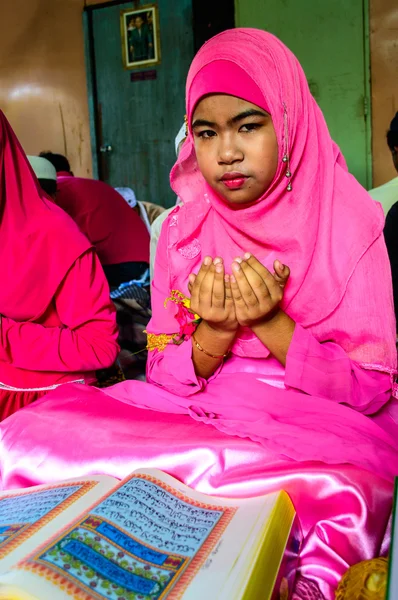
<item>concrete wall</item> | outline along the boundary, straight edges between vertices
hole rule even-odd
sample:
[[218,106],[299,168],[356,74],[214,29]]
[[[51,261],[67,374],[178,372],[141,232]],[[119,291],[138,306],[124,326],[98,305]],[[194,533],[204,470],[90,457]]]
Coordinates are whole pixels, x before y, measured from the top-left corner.
[[[27,152],[37,153],[44,148],[69,154],[74,172],[80,175],[91,175],[91,157],[82,22],[82,11],[85,6],[106,2],[106,0],[2,0],[1,5],[0,32],[0,108],[5,112]],[[370,0],[370,27],[372,94],[372,133],[373,179],[374,185],[379,185],[395,175],[385,141],[385,133],[392,117],[398,109],[398,10],[396,0]],[[245,5],[254,1],[244,0]]]
[[[343,12],[354,5],[352,1],[345,3],[339,19],[344,19],[341,27],[337,22],[333,24],[333,18],[338,2],[335,0],[320,4],[314,0],[303,0],[299,3],[289,0],[278,3],[271,0],[235,0],[236,14],[236,25],[260,27],[268,28],[279,36],[298,56],[311,80],[313,70],[316,79],[321,79],[333,66],[330,53],[325,53],[324,48],[327,41],[336,40],[331,49],[332,54],[338,57],[342,54],[341,78],[334,75],[331,81],[339,83],[347,74],[346,64],[349,65],[353,58],[348,54],[345,62],[344,52],[348,50],[350,39],[340,39],[350,20]],[[371,101],[371,141],[373,186],[380,185],[396,175],[385,139],[385,135],[391,120],[398,108],[398,7],[397,0],[369,0]],[[329,99],[319,92],[317,99],[324,111],[333,134],[343,146],[345,133],[349,131],[348,144],[351,141],[349,127],[335,128],[334,123],[333,105],[336,90],[328,90]],[[359,160],[363,164],[363,159],[359,154],[354,143],[350,148],[351,156],[347,156],[351,163]],[[330,13],[330,19],[319,19],[319,12]],[[341,90],[345,94],[350,82],[346,80],[345,88]],[[355,65],[351,65],[357,75],[359,70]]]
[[83,176],[91,174],[91,155],[82,22],[83,0],[3,0],[1,4],[0,31],[0,107],[6,114],[27,153],[35,154],[43,150],[51,150],[68,155],[74,172]]
[[259,27],[275,35],[282,40],[297,57],[303,67],[312,93],[323,112],[331,135],[342,151],[352,174],[366,187],[371,187],[372,166],[371,161],[371,140],[370,121],[364,113],[364,97],[369,95],[365,78],[366,66],[364,44],[363,0],[331,0],[327,2],[319,2],[315,0],[285,0],[277,3],[273,0],[235,0],[237,26],[252,27]]

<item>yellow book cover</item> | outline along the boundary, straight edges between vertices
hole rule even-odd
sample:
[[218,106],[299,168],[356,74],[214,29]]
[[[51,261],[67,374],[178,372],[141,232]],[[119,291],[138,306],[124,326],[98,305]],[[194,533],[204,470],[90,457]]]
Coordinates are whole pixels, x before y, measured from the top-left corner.
[[0,600],[176,600],[182,598],[186,600],[259,600],[288,600],[292,588],[300,539],[295,510],[287,494],[283,491],[265,496],[247,499],[229,499],[213,497],[197,492],[158,470],[150,469],[136,472],[121,482],[109,477],[96,477],[0,495]]
[[389,571],[387,589],[387,595],[386,600],[393,600],[398,598],[398,476],[395,480],[395,486],[393,506],[392,517],[392,526],[390,550],[389,563]]

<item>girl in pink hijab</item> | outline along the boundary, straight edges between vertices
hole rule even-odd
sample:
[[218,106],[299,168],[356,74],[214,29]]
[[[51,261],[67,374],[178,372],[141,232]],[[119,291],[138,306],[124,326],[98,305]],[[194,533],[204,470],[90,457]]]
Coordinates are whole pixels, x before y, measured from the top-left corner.
[[[348,172],[344,159],[329,133],[323,116],[310,91],[303,71],[294,55],[272,35],[252,29],[237,29],[220,34],[205,44],[193,61],[187,78],[187,113],[189,134],[171,174],[172,187],[185,204],[175,209],[162,229],[153,285],[153,318],[148,327],[150,354],[147,379],[168,394],[166,405],[156,399],[140,403],[165,410],[176,404],[221,430],[268,442],[293,459],[316,458],[359,464],[378,470],[380,456],[370,447],[359,452],[355,443],[349,452],[349,440],[324,448],[321,432],[335,410],[365,425],[376,422],[396,438],[398,430],[391,397],[396,373],[395,329],[390,270],[382,233],[384,220],[382,209]],[[306,407],[318,421],[317,430],[309,436],[302,430],[298,435],[296,411]],[[191,311],[201,318],[198,325],[190,323],[182,309],[189,296]],[[398,471],[397,455],[388,464],[389,476]],[[275,407],[280,417],[269,423],[269,406]],[[314,442],[318,434],[321,444],[314,455]]]
[[59,385],[78,380],[91,383],[95,380],[94,371],[113,364],[118,350],[114,309],[109,297],[109,289],[97,258],[89,243],[70,218],[50,201],[41,190],[25,155],[4,114],[0,110],[0,281],[0,420]]
[[[183,202],[164,222],[158,246],[152,290],[153,317],[148,326],[149,357],[146,382],[128,381],[102,391],[73,386],[56,391],[3,424],[2,466],[4,487],[57,480],[60,463],[65,477],[100,471],[122,476],[138,467],[157,466],[200,490],[223,496],[250,496],[284,488],[293,498],[305,534],[296,597],[332,599],[340,578],[350,564],[385,553],[389,542],[387,525],[391,509],[393,477],[398,471],[398,409],[394,398],[396,367],[395,332],[390,270],[383,238],[383,211],[349,173],[339,149],[331,139],[323,116],[309,90],[305,76],[295,56],[273,35],[253,29],[235,29],[216,36],[201,49],[191,65],[186,88],[188,136],[170,176],[173,189]],[[76,450],[70,451],[63,442],[73,432]],[[44,442],[41,434],[50,422],[52,434]],[[56,428],[57,421],[68,422],[68,430]]]

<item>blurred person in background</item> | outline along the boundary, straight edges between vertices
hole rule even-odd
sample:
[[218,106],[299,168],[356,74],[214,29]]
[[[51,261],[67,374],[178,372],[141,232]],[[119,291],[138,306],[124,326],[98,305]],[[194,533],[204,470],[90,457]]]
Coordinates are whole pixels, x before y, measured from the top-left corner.
[[[175,205],[161,213],[154,221],[151,228],[150,249],[150,277],[152,282],[154,272],[154,267],[156,255],[156,251],[163,223],[174,209]],[[177,158],[178,158],[181,148],[185,141],[187,134],[186,129],[187,127],[184,121],[175,139],[175,150]],[[177,204],[179,203],[179,199],[177,197]]]
[[[369,193],[373,199],[381,203],[385,214],[387,215],[392,205],[398,202],[398,175],[388,182],[369,191]],[[390,127],[387,133],[387,144],[392,156],[393,163],[396,170],[398,173],[398,111],[391,122]]]
[[[383,208],[391,206],[387,214],[384,231],[384,235],[390,261],[392,274],[394,299],[395,314],[397,320],[398,314],[398,176],[389,182],[370,192],[373,198],[383,203]],[[398,111],[391,123],[389,131],[387,133],[387,142],[392,155],[393,163],[398,173]],[[378,192],[379,196],[375,195],[374,192]]]
[[[118,352],[117,331],[114,307],[109,297],[109,288],[99,261],[91,245],[70,217],[50,200],[40,187],[25,154],[4,115],[0,110],[0,159],[2,184],[0,190],[1,219],[0,224],[0,275],[2,283],[0,292],[0,420],[36,400],[55,387],[78,381],[89,384],[96,383],[95,371],[113,365]],[[51,180],[51,164],[44,171],[45,179]]]
[[136,212],[131,210],[118,192],[104,182],[80,177],[75,177],[72,172],[67,158],[61,155],[50,152],[43,152],[39,155],[51,162],[57,171],[57,189],[55,201],[77,224],[81,230],[95,248],[111,288],[116,288],[120,285],[131,280],[141,278],[149,266],[149,235],[145,225]]

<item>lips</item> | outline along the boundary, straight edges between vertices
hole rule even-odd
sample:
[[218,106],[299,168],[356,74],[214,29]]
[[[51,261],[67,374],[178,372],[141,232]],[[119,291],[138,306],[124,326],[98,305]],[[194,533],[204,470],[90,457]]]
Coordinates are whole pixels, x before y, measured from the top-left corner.
[[222,176],[221,180],[224,185],[230,189],[237,189],[241,188],[244,184],[248,177],[239,172],[228,172]]

